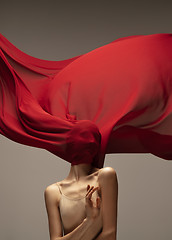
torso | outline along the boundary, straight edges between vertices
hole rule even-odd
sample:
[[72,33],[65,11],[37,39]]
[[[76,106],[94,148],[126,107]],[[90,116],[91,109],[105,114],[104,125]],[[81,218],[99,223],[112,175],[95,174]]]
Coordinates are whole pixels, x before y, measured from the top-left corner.
[[[58,205],[64,232],[65,235],[70,232],[74,229],[79,225],[80,225],[86,216],[85,207],[85,196],[87,192],[87,185],[93,186],[95,187],[99,186],[98,177],[99,173],[102,169],[98,169],[98,170],[82,180],[75,182],[70,182],[65,179],[61,181],[54,184],[55,185],[58,192],[57,197]],[[96,203],[96,200],[97,196],[100,196],[100,192],[96,191],[95,191],[92,196],[93,203]]]

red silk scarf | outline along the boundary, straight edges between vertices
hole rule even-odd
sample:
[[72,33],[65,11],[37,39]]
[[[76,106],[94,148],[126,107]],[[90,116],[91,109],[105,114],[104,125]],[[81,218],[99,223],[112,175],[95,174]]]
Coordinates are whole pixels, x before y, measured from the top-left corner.
[[69,134],[75,126],[85,120],[89,120],[90,125],[95,124],[98,128],[101,134],[101,144],[99,152],[94,161],[94,165],[103,168],[105,153],[151,153],[161,158],[171,160],[172,158],[172,34],[164,33],[160,34],[144,35],[139,35],[121,38],[101,47],[95,49],[85,54],[61,61],[54,61],[42,60],[31,56],[21,51],[0,34],[0,133],[13,141],[27,145],[45,149],[65,160],[72,163],[72,159],[67,150],[66,145],[69,138]]

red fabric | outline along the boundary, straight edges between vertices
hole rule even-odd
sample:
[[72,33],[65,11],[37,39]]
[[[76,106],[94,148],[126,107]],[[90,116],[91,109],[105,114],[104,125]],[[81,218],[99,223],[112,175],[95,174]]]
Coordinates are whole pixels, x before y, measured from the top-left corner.
[[[84,126],[94,132],[97,126],[101,134],[101,145],[98,153],[94,158],[94,166],[103,167],[105,153],[151,153],[162,158],[172,160],[172,60],[172,34],[163,34],[139,35],[121,38],[87,53],[76,57],[61,61],[48,61],[32,57],[18,49],[7,40],[4,36],[0,34],[0,133],[12,140],[27,145],[46,149],[65,160],[72,163],[73,158],[69,149],[72,130],[77,126],[82,130]],[[85,137],[85,142],[91,142],[90,138]],[[85,148],[81,148],[83,153]]]

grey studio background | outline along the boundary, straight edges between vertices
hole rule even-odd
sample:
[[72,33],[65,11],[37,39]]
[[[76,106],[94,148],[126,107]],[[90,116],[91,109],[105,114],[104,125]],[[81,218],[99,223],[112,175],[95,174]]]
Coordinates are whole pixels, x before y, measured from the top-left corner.
[[[38,58],[49,60],[61,60],[85,53],[119,38],[131,35],[161,33],[172,33],[172,2],[144,1],[93,1],[52,0],[46,1],[4,1],[0,0],[0,32],[18,48],[28,54]],[[49,240],[47,216],[44,203],[44,190],[48,185],[61,180],[67,176],[70,167],[69,163],[44,150],[26,146],[16,143],[0,135],[0,239],[5,240]],[[114,154],[106,156],[105,165],[113,167],[117,171],[119,186],[118,211],[118,240],[172,240],[172,192],[171,188],[172,178],[172,162],[161,159],[150,154]]]

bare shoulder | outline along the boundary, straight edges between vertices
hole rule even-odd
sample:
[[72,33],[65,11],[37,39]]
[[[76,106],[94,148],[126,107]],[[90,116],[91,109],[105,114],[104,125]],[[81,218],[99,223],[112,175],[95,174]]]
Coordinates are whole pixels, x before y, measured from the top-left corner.
[[60,193],[59,189],[57,185],[57,183],[52,183],[54,184],[49,185],[45,188],[44,193],[45,200],[52,201],[58,203],[60,199]]
[[116,176],[116,172],[114,168],[110,167],[103,167],[105,168],[101,168],[99,172],[99,177],[109,177]]
[[105,181],[112,181],[117,180],[117,174],[114,168],[110,167],[103,167],[105,168],[101,168],[98,175],[98,180],[103,183]]

